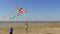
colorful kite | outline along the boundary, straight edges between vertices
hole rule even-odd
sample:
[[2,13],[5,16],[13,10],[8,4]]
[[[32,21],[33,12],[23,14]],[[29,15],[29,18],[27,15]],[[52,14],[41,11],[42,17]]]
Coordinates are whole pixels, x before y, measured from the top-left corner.
[[[22,15],[24,17],[23,15],[27,13],[27,11],[22,8],[17,8],[17,13],[15,12],[16,13],[10,12],[10,15],[9,13],[10,16],[8,16],[10,20],[16,20],[14,19],[18,20],[20,15],[20,19]],[[4,16],[2,16],[6,19],[8,17]]]
[[19,17],[21,13],[27,14],[26,13],[28,12],[25,10],[22,9],[24,8],[19,8],[18,11],[18,15]]

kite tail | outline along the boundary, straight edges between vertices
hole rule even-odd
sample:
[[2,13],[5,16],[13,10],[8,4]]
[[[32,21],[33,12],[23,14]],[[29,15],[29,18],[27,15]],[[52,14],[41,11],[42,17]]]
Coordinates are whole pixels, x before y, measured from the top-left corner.
[[19,14],[16,16],[20,16],[20,12]]

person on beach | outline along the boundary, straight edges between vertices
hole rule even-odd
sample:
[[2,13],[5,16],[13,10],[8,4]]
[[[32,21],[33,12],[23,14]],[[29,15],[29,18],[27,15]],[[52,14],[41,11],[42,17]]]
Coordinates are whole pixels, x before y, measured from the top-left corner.
[[10,34],[13,34],[13,27],[10,27]]
[[25,29],[27,33],[28,31],[28,23],[25,23]]

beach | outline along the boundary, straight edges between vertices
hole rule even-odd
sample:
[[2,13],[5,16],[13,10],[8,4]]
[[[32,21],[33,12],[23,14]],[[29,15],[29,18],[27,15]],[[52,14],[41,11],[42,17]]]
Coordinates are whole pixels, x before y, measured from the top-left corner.
[[28,31],[28,33],[24,32],[26,31],[25,28],[25,23],[0,23],[1,24],[0,27],[0,34],[9,34],[10,25],[12,25],[13,29],[14,29],[13,34],[50,34],[48,33],[53,34],[60,34],[60,23],[28,23],[28,28],[29,26]]

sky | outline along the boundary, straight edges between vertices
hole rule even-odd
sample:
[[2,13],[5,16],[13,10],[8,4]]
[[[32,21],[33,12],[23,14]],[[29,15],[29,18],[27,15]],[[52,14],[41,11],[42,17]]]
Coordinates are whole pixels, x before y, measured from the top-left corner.
[[[19,8],[23,8],[23,9],[28,11],[28,13],[26,15],[26,20],[29,21],[60,21],[60,0],[0,0],[0,21],[10,21],[10,19],[9,18],[11,14],[13,17],[14,14],[17,15],[17,6]],[[20,15],[19,19],[20,17],[19,21],[23,20],[22,21],[24,20],[20,19],[24,17],[23,16],[21,17]],[[8,16],[5,18],[3,18],[3,16]]]

